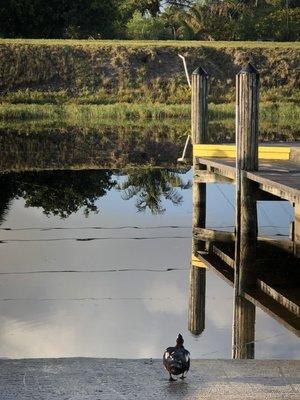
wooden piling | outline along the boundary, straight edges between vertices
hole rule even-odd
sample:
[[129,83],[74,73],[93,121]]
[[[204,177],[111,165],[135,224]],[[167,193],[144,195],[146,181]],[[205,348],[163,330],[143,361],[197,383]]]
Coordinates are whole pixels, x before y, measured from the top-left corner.
[[257,70],[249,63],[246,67],[242,69],[236,77],[236,92],[237,108],[236,123],[237,157],[240,162],[240,169],[248,171],[254,171],[258,170],[258,129],[259,95],[259,75]]
[[[193,144],[207,143],[208,113],[207,101],[208,83],[208,76],[206,72],[202,67],[198,67],[193,73],[191,79],[192,96],[191,105],[191,128]],[[205,302],[206,280],[206,270],[193,265],[191,261],[190,272],[189,310],[188,317],[188,328],[193,334],[198,335],[202,333],[205,328]],[[199,227],[204,228],[206,224],[206,183],[193,183],[193,227]],[[197,254],[198,251],[205,250],[205,242],[197,240],[193,237],[192,244],[192,256]],[[193,161],[194,173],[196,169],[206,169],[202,166],[197,165],[194,156]]]
[[208,105],[207,101],[208,89],[208,74],[203,68],[199,66],[192,74],[191,79],[191,88],[192,92],[191,101],[191,130],[192,134],[193,144],[207,143],[208,125]]
[[[208,90],[208,75],[202,67],[198,67],[192,74],[191,81],[192,98],[191,103],[191,127],[193,144],[202,144],[207,143],[208,135],[208,102],[207,98]],[[206,224],[206,183],[194,184],[193,185],[193,227],[199,227],[204,228]],[[204,250],[205,243],[195,242],[194,240],[193,247],[193,254],[196,255],[197,250]],[[194,156],[193,159],[194,173],[196,168],[201,170],[205,169],[205,167],[197,165]]]
[[233,337],[232,358],[237,359],[254,359],[255,353],[255,348],[254,344],[255,336],[255,306],[249,301],[242,296],[235,296],[234,309],[235,321],[233,333]]
[[259,92],[259,75],[256,69],[250,63],[236,76],[236,137],[237,147],[236,170],[236,231],[235,254],[235,277],[234,281],[235,297],[233,332],[233,358],[243,358],[254,357],[254,347],[247,347],[245,343],[254,343],[255,333],[255,306],[244,298],[243,293],[250,287],[255,285],[256,281],[255,274],[253,270],[254,262],[256,255],[257,229],[257,211],[255,195],[256,188],[254,183],[247,178],[245,171],[256,171],[258,168],[258,114]]
[[249,63],[247,67],[243,68],[236,78],[237,99],[236,106],[236,135],[237,147],[236,170],[236,234],[235,269],[236,285],[239,291],[245,290],[246,288],[255,284],[255,278],[253,272],[253,260],[255,260],[257,236],[257,211],[255,195],[256,185],[246,177],[245,171],[254,171],[258,170],[258,116],[259,82],[259,75],[256,69]]

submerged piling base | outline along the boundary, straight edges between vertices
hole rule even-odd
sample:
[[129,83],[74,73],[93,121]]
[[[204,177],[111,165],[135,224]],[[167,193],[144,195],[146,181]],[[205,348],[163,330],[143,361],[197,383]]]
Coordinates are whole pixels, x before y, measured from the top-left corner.
[[193,360],[190,373],[184,381],[169,382],[167,374],[163,369],[161,360],[134,360],[78,358],[56,359],[6,360],[0,360],[0,378],[1,400],[23,400],[27,399],[50,400],[62,399],[83,400],[127,400],[138,399],[153,400],[184,399],[188,400],[199,399],[224,399],[228,400],[239,399],[300,399],[300,361],[224,360]]

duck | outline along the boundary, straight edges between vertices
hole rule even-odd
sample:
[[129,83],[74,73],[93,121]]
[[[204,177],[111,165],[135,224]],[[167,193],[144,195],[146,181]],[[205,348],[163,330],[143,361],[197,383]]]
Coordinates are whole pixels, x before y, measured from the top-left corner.
[[183,336],[179,333],[176,340],[176,346],[172,347],[168,347],[165,351],[163,355],[163,364],[165,368],[169,373],[169,381],[177,381],[171,375],[181,375],[180,379],[184,379],[190,367],[190,352],[186,349],[185,349],[183,345],[184,341]]

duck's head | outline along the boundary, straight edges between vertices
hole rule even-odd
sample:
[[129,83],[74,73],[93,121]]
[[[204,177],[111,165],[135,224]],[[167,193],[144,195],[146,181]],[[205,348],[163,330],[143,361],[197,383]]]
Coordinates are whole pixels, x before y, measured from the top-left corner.
[[183,336],[179,333],[177,338],[176,341],[177,346],[182,346],[184,342]]

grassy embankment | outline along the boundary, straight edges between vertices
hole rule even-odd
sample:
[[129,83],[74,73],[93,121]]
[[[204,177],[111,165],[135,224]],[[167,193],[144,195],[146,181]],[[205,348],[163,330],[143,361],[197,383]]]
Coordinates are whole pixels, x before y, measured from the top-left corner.
[[39,45],[50,46],[56,45],[63,46],[67,45],[76,46],[86,46],[99,48],[99,46],[104,47],[121,47],[119,46],[128,47],[163,47],[167,46],[171,47],[182,48],[190,47],[199,48],[200,46],[218,48],[225,48],[223,47],[250,49],[256,48],[263,49],[272,49],[276,48],[291,49],[300,49],[300,42],[288,42],[254,41],[202,41],[170,40],[116,40],[88,40],[66,39],[6,39],[0,38],[0,45],[5,44]]
[[101,41],[39,40],[12,40],[0,39],[0,129],[15,127],[27,129],[43,129],[47,126],[71,126],[94,127],[100,124],[109,125],[155,126],[156,124],[178,126],[182,133],[189,130],[189,114],[190,90],[187,85],[178,53],[185,55],[191,72],[200,62],[210,74],[210,114],[211,124],[220,129],[234,130],[234,77],[244,63],[251,60],[261,72],[261,129],[268,134],[292,132],[288,139],[298,138],[299,134],[300,97],[298,64],[300,53],[300,43],[242,42],[209,42]]

